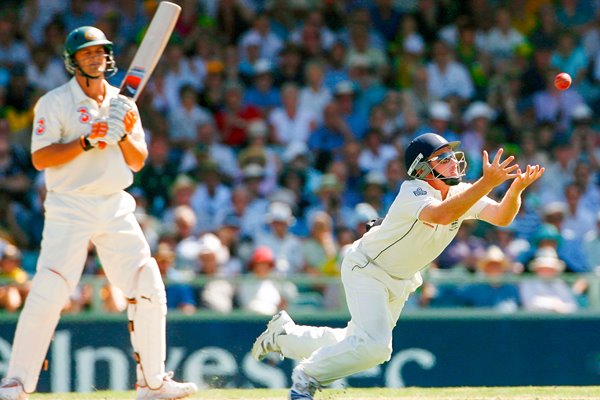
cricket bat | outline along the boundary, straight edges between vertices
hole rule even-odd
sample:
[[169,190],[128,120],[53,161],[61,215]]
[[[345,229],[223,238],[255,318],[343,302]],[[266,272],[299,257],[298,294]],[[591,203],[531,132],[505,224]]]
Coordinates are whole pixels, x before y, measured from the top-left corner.
[[182,8],[178,5],[167,1],[161,1],[150,23],[142,41],[122,82],[120,89],[120,94],[132,99],[133,101],[137,100],[149,79],[161,56],[170,38]]

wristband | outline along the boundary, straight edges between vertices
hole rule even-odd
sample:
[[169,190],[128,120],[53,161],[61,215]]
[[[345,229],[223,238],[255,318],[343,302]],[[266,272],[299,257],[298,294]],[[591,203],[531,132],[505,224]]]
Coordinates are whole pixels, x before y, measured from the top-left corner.
[[127,140],[129,135],[130,134],[125,133],[120,139],[119,142],[123,142]]
[[81,136],[80,137],[80,144],[83,150],[87,152],[88,151],[92,149],[94,147],[84,135],[83,135]]

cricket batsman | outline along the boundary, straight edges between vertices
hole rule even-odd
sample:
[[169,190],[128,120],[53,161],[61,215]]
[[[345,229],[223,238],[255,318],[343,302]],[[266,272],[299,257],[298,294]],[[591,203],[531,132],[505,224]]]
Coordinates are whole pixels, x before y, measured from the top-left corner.
[[25,400],[36,388],[40,371],[63,307],[80,280],[90,241],[94,244],[106,275],[111,284],[123,290],[128,299],[129,328],[137,367],[137,400],[181,399],[197,391],[196,384],[172,381],[172,373],[165,373],[166,343],[166,294],[156,261],[151,257],[149,246],[134,216],[135,200],[123,190],[132,183],[134,173],[143,167],[147,154],[143,130],[135,103],[118,94],[119,89],[110,85],[105,79],[116,71],[112,44],[101,30],[89,25],[73,30],[66,39],[64,53],[65,69],[74,76],[69,82],[45,94],[36,104],[31,148],[33,165],[37,170],[44,171],[48,193],[44,204],[45,222],[40,254],[30,292],[17,325],[8,371],[0,386],[0,400]]
[[[466,161],[462,152],[456,150],[460,142],[449,142],[437,134],[427,133],[415,138],[407,147],[405,153],[405,165],[410,179],[403,183],[395,200],[380,225],[374,226],[353,244],[342,262],[341,275],[351,318],[346,328],[340,329],[296,325],[286,312],[282,311],[275,315],[253,345],[252,354],[259,361],[271,351],[300,361],[292,373],[292,384],[289,399],[312,399],[317,389],[336,380],[370,368],[388,361],[392,353],[392,332],[409,295],[423,283],[419,272],[433,261],[455,237],[462,222],[466,219],[479,219],[498,226],[506,226],[512,222],[521,205],[521,193],[544,174],[544,167],[528,165],[523,172],[511,156],[502,161],[503,150],[499,149],[490,163],[487,151],[483,151],[483,176],[473,184],[460,182],[466,171]],[[493,189],[509,179],[512,183],[501,201],[497,202],[487,196]]]

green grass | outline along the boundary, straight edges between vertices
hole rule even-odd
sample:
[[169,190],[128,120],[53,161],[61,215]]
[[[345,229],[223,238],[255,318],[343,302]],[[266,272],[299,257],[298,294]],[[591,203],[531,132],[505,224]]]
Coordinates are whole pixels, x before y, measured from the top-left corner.
[[[585,400],[600,399],[600,386],[585,386],[581,387],[561,386],[547,386],[545,387],[470,387],[448,388],[414,388],[392,389],[373,388],[363,389],[327,389],[317,393],[316,399],[331,400],[339,400],[377,399],[386,400],[396,399],[435,400],[566,400]],[[212,389],[201,391],[190,399],[221,399],[225,400],[242,399],[282,400],[287,398],[287,390],[281,389],[276,390],[262,389]],[[134,392],[118,392],[100,391],[95,393],[37,394],[30,396],[30,400],[81,400],[96,399],[111,400],[132,399],[136,398]]]

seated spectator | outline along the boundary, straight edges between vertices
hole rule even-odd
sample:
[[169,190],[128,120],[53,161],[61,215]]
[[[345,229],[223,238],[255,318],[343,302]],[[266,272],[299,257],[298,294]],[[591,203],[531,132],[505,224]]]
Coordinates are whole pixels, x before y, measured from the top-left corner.
[[198,105],[198,90],[193,86],[188,84],[182,86],[179,91],[179,95],[181,106],[170,110],[168,117],[169,121],[169,129],[170,141],[177,146],[185,148],[191,146],[196,140],[198,128],[202,125],[207,123],[212,122],[212,116],[208,110]]
[[203,307],[222,313],[229,313],[233,308],[234,294],[235,290],[234,285],[225,278],[233,274],[226,272],[225,267],[230,257],[228,249],[223,245],[218,237],[211,233],[206,233],[199,238],[198,256],[200,267],[200,276],[210,278],[210,279],[204,286],[200,295],[200,302]]
[[248,267],[248,271],[253,279],[247,279],[241,282],[237,290],[237,297],[240,307],[244,310],[266,315],[273,315],[279,310],[286,308],[288,302],[296,297],[297,289],[293,283],[279,280],[273,280],[275,267],[275,256],[272,250],[266,246],[258,246],[252,254]]
[[598,212],[596,216],[596,232],[589,233],[584,239],[583,247],[585,255],[591,270],[592,271],[597,273],[600,272],[600,212]]
[[299,103],[299,91],[297,86],[293,83],[285,83],[281,89],[282,106],[274,108],[269,115],[269,121],[273,129],[273,138],[276,144],[286,147],[293,142],[298,141],[303,143],[307,141],[310,134],[316,127],[316,117],[311,110]]
[[281,106],[281,99],[280,92],[274,85],[272,66],[270,61],[263,59],[259,59],[254,65],[254,73],[251,86],[247,90],[244,97],[243,102],[245,105],[256,107],[260,109],[264,115],[268,115],[274,108]]
[[225,94],[224,107],[216,113],[215,118],[218,127],[222,137],[222,143],[238,149],[246,143],[247,137],[247,127],[250,120],[260,118],[262,114],[258,107],[251,105],[246,105],[242,102],[244,91],[242,85],[238,82],[230,82],[225,85]]
[[502,312],[511,312],[516,311],[519,306],[520,301],[518,288],[516,284],[502,282],[503,277],[511,271],[512,267],[508,258],[498,246],[493,245],[488,248],[484,256],[477,262],[478,272],[482,278],[488,279],[488,282],[477,283],[466,285],[458,290],[457,294],[460,300],[465,306],[472,307],[478,307],[492,308]]
[[369,128],[367,131],[363,140],[363,148],[359,160],[359,164],[363,170],[370,172],[371,171],[375,171],[383,174],[389,161],[398,157],[398,153],[396,149],[393,145],[388,144],[383,141],[383,134],[378,128]]
[[17,247],[11,244],[6,244],[3,249],[0,256],[0,279],[5,281],[0,284],[0,309],[10,312],[16,312],[21,308],[29,291],[28,274],[21,267],[21,252]]
[[523,308],[528,311],[534,311],[564,313],[571,313],[577,310],[578,304],[574,293],[564,280],[558,276],[565,270],[565,263],[559,258],[555,250],[549,247],[545,247],[538,250],[535,257],[531,263],[530,270],[534,272],[537,277],[521,282],[519,289]]
[[304,260],[304,272],[313,275],[339,275],[336,265],[336,261],[338,250],[336,241],[333,234],[331,217],[326,212],[316,212],[310,222],[310,236],[305,239],[302,245]]
[[197,304],[195,298],[194,289],[191,285],[181,282],[177,282],[177,280],[170,277],[170,272],[174,266],[175,260],[175,253],[168,243],[161,243],[158,247],[155,257],[157,263],[162,277],[165,281],[166,285],[167,307],[174,310],[179,310],[186,314],[193,314],[196,310]]

